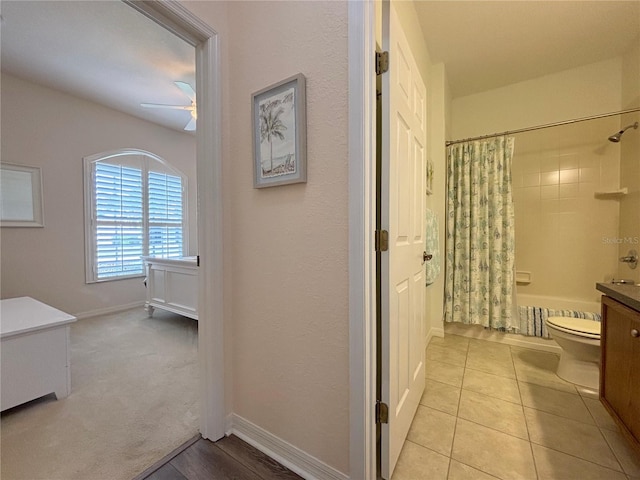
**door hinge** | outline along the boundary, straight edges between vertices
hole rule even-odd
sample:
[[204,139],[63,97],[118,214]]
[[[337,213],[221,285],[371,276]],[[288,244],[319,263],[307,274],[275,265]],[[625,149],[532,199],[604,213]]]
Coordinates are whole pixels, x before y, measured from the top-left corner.
[[379,424],[388,424],[388,405],[378,400],[376,402],[376,411],[375,409],[376,423]]
[[200,257],[198,254],[196,257],[196,266],[199,267],[200,265]]
[[375,230],[375,248],[376,252],[381,252],[388,251],[388,231],[384,230]]
[[375,63],[376,75],[380,75],[388,71],[389,67],[389,55],[388,51],[384,51],[380,52],[375,52]]

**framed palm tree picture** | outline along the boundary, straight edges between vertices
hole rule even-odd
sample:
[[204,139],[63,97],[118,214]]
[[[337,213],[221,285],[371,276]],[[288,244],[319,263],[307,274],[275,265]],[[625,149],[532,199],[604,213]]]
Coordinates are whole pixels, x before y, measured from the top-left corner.
[[306,182],[306,117],[305,78],[301,73],[256,92],[252,96],[253,142],[254,164],[254,188],[260,188]]

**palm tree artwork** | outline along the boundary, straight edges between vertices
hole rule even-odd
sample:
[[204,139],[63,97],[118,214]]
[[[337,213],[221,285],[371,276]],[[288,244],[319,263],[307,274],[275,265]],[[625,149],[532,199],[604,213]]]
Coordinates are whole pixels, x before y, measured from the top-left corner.
[[[276,176],[295,172],[294,149],[291,139],[295,125],[293,121],[293,88],[280,94],[271,97],[260,103],[259,107],[260,129],[261,144],[268,143],[269,149],[269,170],[261,162],[262,178]],[[274,167],[274,142],[279,147],[275,159],[279,161]]]

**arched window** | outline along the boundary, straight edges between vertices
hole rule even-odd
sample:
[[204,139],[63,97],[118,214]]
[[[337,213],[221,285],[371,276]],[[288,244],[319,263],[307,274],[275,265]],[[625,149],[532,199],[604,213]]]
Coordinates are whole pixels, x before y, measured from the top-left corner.
[[140,276],[144,275],[144,256],[167,258],[183,257],[188,246],[187,203],[187,177],[158,156],[141,150],[128,149],[94,155],[84,159],[85,194],[85,222],[86,282],[91,283]]

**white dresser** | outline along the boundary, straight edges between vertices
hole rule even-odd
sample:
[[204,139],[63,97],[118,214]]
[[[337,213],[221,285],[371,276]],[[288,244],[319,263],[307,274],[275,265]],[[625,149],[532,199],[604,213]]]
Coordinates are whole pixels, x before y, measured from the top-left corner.
[[29,297],[0,300],[0,383],[0,396],[1,410],[5,410],[54,392],[58,399],[68,396],[71,390],[70,353],[70,324],[76,321],[75,317]]
[[147,298],[145,306],[149,315],[152,316],[154,309],[158,308],[177,313],[196,320],[198,319],[198,269],[196,257],[186,257],[167,259],[152,257],[144,257],[146,268],[146,274]]

